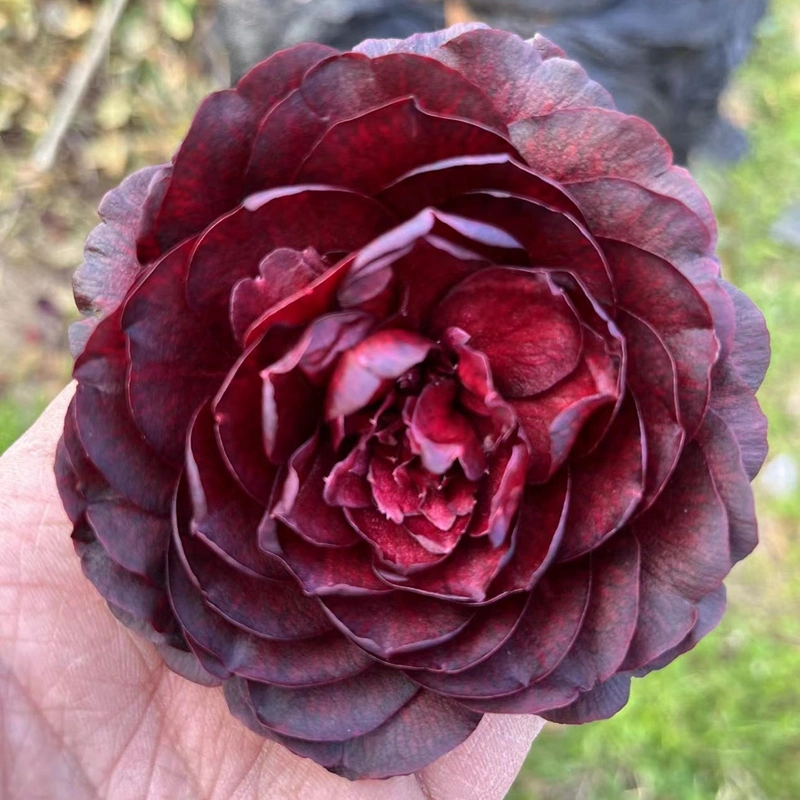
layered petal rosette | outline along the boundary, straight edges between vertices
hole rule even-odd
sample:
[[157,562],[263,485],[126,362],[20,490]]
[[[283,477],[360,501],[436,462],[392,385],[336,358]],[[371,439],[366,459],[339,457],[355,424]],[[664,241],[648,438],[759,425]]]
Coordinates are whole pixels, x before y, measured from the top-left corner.
[[73,328],[76,388],[55,467],[84,571],[121,620],[155,642],[172,668],[193,680],[222,684],[232,712],[250,728],[348,778],[393,776],[417,770],[465,740],[485,712],[533,713],[571,724],[609,717],[627,702],[630,679],[667,664],[716,626],[725,605],[723,578],[757,543],[750,482],[765,456],[765,423],[754,397],[768,362],[768,339],[761,315],[741,293],[720,279],[714,219],[707,201],[649,124],[616,111],[608,94],[551,43],[472,25],[403,40],[367,41],[348,54],[309,44],[282,51],[256,67],[234,88],[207,98],[171,164],[139,171],[106,197],[74,285],[86,319]]

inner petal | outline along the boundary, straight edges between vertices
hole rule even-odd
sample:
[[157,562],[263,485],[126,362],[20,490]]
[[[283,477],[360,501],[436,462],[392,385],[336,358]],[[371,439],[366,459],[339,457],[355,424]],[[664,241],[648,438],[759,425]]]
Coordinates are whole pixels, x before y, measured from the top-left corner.
[[516,268],[499,267],[479,272],[468,277],[450,291],[436,311],[435,325],[440,334],[450,327],[460,328],[469,334],[471,347],[484,353],[490,362],[495,385],[505,398],[530,396],[546,390],[571,373],[577,365],[582,351],[582,328],[575,312],[563,291],[544,274]]

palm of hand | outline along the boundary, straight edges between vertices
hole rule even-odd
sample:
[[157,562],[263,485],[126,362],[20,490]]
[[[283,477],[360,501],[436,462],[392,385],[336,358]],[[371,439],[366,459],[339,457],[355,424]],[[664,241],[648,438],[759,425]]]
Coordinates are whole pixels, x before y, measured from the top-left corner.
[[69,539],[70,525],[60,504],[52,471],[53,455],[72,390],[67,390],[49,407],[37,425],[0,459],[0,795],[7,800],[86,800],[90,798],[196,800],[294,799],[377,800],[490,800],[503,797],[542,722],[534,717],[486,717],[474,735],[457,750],[417,774],[385,781],[348,782],[250,732],[230,716],[220,691],[192,684],[168,671],[152,646],[128,631],[111,616],[103,600],[83,577]]

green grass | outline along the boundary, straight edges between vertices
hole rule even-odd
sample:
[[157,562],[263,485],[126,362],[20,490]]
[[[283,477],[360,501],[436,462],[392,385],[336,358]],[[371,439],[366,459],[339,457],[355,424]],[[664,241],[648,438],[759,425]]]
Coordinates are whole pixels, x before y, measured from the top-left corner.
[[[795,800],[800,797],[800,608],[800,498],[796,494],[777,501],[762,491],[757,493],[763,545],[733,573],[730,609],[721,626],[693,651],[660,672],[634,682],[630,704],[610,721],[580,727],[547,726],[532,750],[525,767],[509,796],[510,800],[616,800]],[[730,108],[746,122],[752,149],[746,160],[724,173],[701,167],[698,177],[714,203],[720,225],[720,251],[725,275],[749,294],[763,310],[772,334],[773,360],[759,399],[770,421],[770,455],[785,454],[800,460],[800,252],[770,239],[770,228],[790,203],[800,202],[800,1],[775,0],[770,17],[760,26],[755,50],[730,91]]]
[[0,455],[22,435],[38,416],[46,405],[45,399],[41,398],[29,403],[25,403],[9,398],[2,398],[0,402]]

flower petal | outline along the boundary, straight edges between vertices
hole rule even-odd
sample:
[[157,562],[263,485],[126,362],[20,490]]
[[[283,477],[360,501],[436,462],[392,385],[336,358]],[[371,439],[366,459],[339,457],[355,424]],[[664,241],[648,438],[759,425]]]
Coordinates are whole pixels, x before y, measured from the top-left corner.
[[[136,242],[144,205],[152,180],[161,173],[162,167],[156,166],[143,168],[129,176],[117,187],[104,196],[97,210],[102,222],[88,236],[84,252],[84,262],[76,271],[73,278],[73,289],[77,306],[83,315],[91,318],[80,323],[83,330],[96,324],[92,318],[102,318],[117,309],[143,268],[137,257]],[[77,349],[73,346],[73,356],[77,358],[83,346]],[[71,328],[70,337],[72,343],[74,334]]]
[[574,62],[557,59],[544,61],[537,47],[513,34],[497,30],[479,30],[459,35],[431,53],[431,57],[441,61],[464,75],[475,84],[491,92],[492,99],[507,123],[548,112],[565,104],[582,106],[609,105],[612,101],[607,92],[595,82],[588,79],[585,72]]
[[119,309],[98,325],[76,363],[73,374],[78,383],[75,396],[75,410],[78,433],[88,457],[115,490],[141,508],[157,513],[166,513],[177,478],[176,472],[149,446],[136,426],[127,402],[126,387],[125,339],[119,325],[121,315]]
[[645,491],[640,505],[641,511],[652,503],[667,481],[678,461],[685,439],[685,434],[680,424],[677,400],[677,381],[675,364],[664,343],[652,327],[642,320],[620,309],[617,318],[617,323],[626,338],[628,361],[627,381],[639,407],[647,445],[647,455]]
[[505,133],[505,128],[502,118],[486,95],[457,72],[430,59],[411,54],[387,54],[371,59],[357,53],[344,54],[324,61],[307,74],[301,86],[265,116],[255,140],[245,182],[248,192],[297,182],[297,167],[322,137],[339,122],[357,117],[402,97],[414,97],[422,108],[431,113],[471,120]]
[[384,724],[416,695],[419,688],[397,671],[376,667],[358,675],[320,688],[290,689],[249,681],[249,690],[255,712],[260,722],[279,734],[309,741],[332,742],[347,742],[375,730]]
[[559,553],[559,560],[566,560],[580,556],[592,550],[623,526],[632,516],[643,496],[647,453],[644,427],[635,404],[631,399],[627,399],[598,446],[589,454],[570,463],[570,476],[572,488],[568,517]]
[[290,527],[311,544],[323,547],[348,547],[357,543],[361,540],[347,522],[341,509],[326,502],[324,498],[325,482],[337,460],[329,441],[320,442],[315,435],[299,448],[292,456],[287,466],[287,472],[282,492],[272,510],[272,515]]
[[475,610],[466,606],[395,590],[387,594],[369,597],[326,597],[321,600],[334,624],[351,639],[370,653],[383,659],[390,659],[401,654],[424,649],[448,641],[465,628],[474,615]]
[[615,714],[628,703],[631,677],[624,675],[616,675],[588,692],[581,694],[578,699],[571,704],[552,711],[545,711],[540,714],[547,720],[563,724],[573,724],[584,723],[609,718]]
[[693,438],[702,420],[709,398],[711,370],[719,351],[719,343],[716,337],[712,318],[707,305],[693,285],[670,264],[641,249],[621,243],[604,240],[602,245],[613,271],[618,300],[621,306],[651,326],[662,339],[675,363],[677,373],[680,420],[689,440]]
[[[335,184],[370,194],[377,193],[405,173],[424,164],[456,156],[504,153],[515,156],[517,151],[502,135],[476,122],[432,113],[423,109],[414,97],[401,97],[357,116],[337,122],[328,129],[316,143],[302,162],[294,178],[297,183]],[[393,146],[393,142],[402,143],[402,146]]]
[[370,664],[370,658],[337,632],[300,640],[274,641],[258,636],[228,622],[206,604],[199,590],[190,579],[187,565],[178,536],[173,536],[168,561],[168,589],[175,614],[188,634],[190,645],[193,639],[210,652],[231,672],[240,676],[281,686],[310,686],[332,683],[363,672]]
[[523,618],[505,645],[492,656],[477,666],[455,674],[414,673],[413,678],[424,686],[446,695],[470,699],[473,703],[479,698],[493,698],[519,692],[549,674],[563,658],[574,642],[586,613],[590,595],[591,569],[588,558],[567,566],[549,570],[534,589],[534,594]]
[[204,317],[186,305],[184,283],[194,242],[189,240],[163,257],[127,298],[121,320],[122,328],[128,339],[128,397],[135,422],[147,440],[164,459],[176,464],[182,462],[186,430],[197,408],[214,393],[235,360],[234,352],[210,330]]
[[582,330],[574,310],[561,289],[555,286],[546,274],[527,271],[522,269],[495,268],[483,270],[466,278],[449,292],[439,305],[435,318],[436,328],[441,331],[449,327],[457,327],[469,333],[471,348],[483,352],[489,360],[495,385],[506,399],[533,395],[546,390],[575,370],[582,348]]
[[[237,209],[218,219],[201,236],[193,253],[186,285],[186,292],[189,305],[208,314],[214,311],[213,322],[228,326],[229,297],[234,285],[241,279],[257,277],[260,261],[269,253],[279,248],[304,249],[311,246],[322,256],[331,253],[351,252],[366,244],[392,225],[393,219],[374,199],[345,189],[322,186],[290,186],[248,197]],[[220,262],[219,253],[225,253],[224,264]]]
[[645,514],[633,523],[632,528],[642,547],[642,565],[639,614],[637,628],[623,668],[628,670],[642,667],[679,643],[695,625],[698,613],[695,604],[705,596],[715,591],[731,567],[728,518],[714,484],[703,452],[696,443],[690,443],[686,448],[674,474],[657,501]]
[[[168,188],[150,229],[143,231],[142,245],[148,253],[164,252],[187,237],[198,234],[218,217],[235,207],[243,198],[243,177],[259,122],[268,109],[296,87],[310,67],[337,51],[322,45],[310,43],[280,51],[248,72],[234,89],[217,92],[209,96],[199,108],[188,133],[175,157],[172,175]],[[224,175],[220,177],[216,168],[224,163]]]

